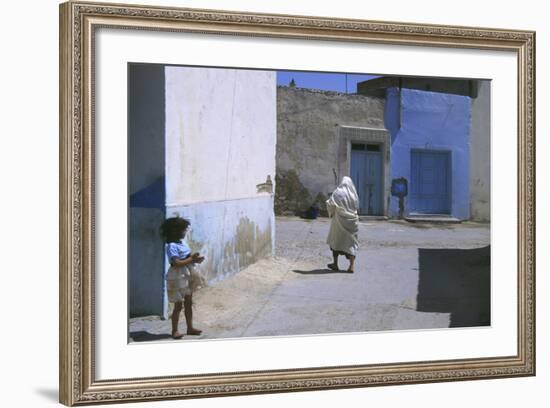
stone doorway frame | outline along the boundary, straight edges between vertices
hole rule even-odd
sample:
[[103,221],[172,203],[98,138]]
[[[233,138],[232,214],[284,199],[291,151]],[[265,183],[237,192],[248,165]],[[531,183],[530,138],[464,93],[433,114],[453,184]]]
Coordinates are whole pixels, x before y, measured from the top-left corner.
[[344,176],[349,176],[351,171],[351,147],[352,143],[370,144],[376,144],[381,146],[382,158],[383,189],[382,206],[382,215],[387,217],[391,196],[391,180],[390,176],[391,172],[390,160],[391,156],[390,151],[391,138],[388,130],[383,128],[374,128],[346,125],[337,125],[338,153],[337,161],[338,167],[338,182]]

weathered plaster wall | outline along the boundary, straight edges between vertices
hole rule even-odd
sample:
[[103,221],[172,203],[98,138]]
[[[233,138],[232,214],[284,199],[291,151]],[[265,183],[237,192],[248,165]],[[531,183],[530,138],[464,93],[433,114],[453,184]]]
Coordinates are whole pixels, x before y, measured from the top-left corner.
[[490,205],[491,151],[490,147],[491,143],[491,82],[488,80],[480,80],[478,83],[478,93],[477,98],[472,99],[472,112],[471,135],[470,158],[470,214],[472,220],[486,222],[490,222]]
[[265,182],[269,175],[273,181],[275,172],[276,116],[276,81],[274,72],[176,67],[166,67],[166,216],[178,215],[190,219],[193,228],[188,237],[192,248],[206,255],[206,261],[201,266],[212,282],[233,273],[263,257],[269,256],[273,253],[274,218],[272,193],[259,192],[257,185]]
[[258,197],[232,200],[216,201],[179,206],[172,206],[167,209],[167,216],[181,215],[191,221],[191,229],[186,238],[193,251],[197,251],[205,256],[205,261],[201,266],[210,282],[214,282],[235,273],[261,259],[272,255],[275,229],[273,214],[273,196],[265,193]]
[[165,164],[164,121],[164,67],[150,64],[130,64],[129,69],[129,90],[128,173],[129,213],[128,218],[129,238],[128,259],[130,316],[154,314],[163,314],[164,259],[163,243],[159,235],[159,227],[164,218],[164,168]]
[[[384,99],[351,94],[287,87],[277,87],[277,173],[279,182],[281,176],[295,171],[301,184],[309,193],[309,203],[307,198],[299,200],[292,208],[306,209],[320,192],[325,196],[330,194],[346,171],[350,168],[346,164],[346,151],[339,142],[339,126],[351,126],[384,129]],[[276,201],[280,191],[285,189],[276,190]]]
[[256,197],[256,185],[266,181],[267,175],[274,177],[275,168],[276,118],[276,83],[275,72],[242,70],[177,67],[166,67],[166,161],[167,205],[178,205],[241,198]]
[[[470,214],[470,181],[469,177],[470,161],[469,157],[470,149],[470,138],[471,102],[469,97],[465,96],[406,89],[389,88],[387,92],[386,115],[386,126],[391,132],[392,145],[391,150],[391,168],[392,178],[404,177],[411,182],[411,149],[451,150],[452,192],[451,216],[461,219],[468,219]],[[392,197],[390,205],[390,215],[398,215],[398,200]],[[405,213],[409,212],[408,198],[405,202]]]

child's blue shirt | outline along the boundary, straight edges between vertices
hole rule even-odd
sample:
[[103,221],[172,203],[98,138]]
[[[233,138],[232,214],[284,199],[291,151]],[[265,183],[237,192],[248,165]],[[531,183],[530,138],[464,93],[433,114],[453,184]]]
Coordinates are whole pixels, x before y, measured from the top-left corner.
[[172,242],[166,244],[166,254],[170,262],[174,258],[181,260],[187,258],[191,254],[191,250],[188,244],[183,240],[179,242]]

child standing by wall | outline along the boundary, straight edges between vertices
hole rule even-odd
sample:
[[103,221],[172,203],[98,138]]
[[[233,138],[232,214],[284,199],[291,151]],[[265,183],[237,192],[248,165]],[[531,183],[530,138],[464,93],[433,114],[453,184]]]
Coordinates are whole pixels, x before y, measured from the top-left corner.
[[197,274],[194,270],[194,265],[202,263],[205,258],[198,253],[191,253],[191,249],[184,240],[187,230],[190,224],[189,220],[179,217],[165,219],[161,227],[161,233],[166,244],[166,253],[170,263],[170,267],[166,275],[168,298],[170,302],[174,303],[174,309],[171,317],[172,327],[172,338],[176,339],[180,339],[184,336],[179,332],[178,327],[180,312],[184,309],[188,335],[200,335],[202,331],[194,328],[192,321],[193,317],[192,306],[192,292],[195,286],[193,279],[196,279]]

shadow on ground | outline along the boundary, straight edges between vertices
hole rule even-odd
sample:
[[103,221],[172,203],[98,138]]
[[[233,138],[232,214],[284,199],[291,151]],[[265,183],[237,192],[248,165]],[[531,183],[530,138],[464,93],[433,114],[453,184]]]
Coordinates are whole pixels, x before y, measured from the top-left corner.
[[462,327],[485,326],[490,325],[490,246],[480,248],[470,249],[419,249],[419,283],[417,301],[417,311],[430,312],[451,313],[450,327]]
[[135,342],[153,341],[160,340],[171,339],[171,335],[169,334],[154,334],[144,331],[137,331],[135,332],[130,332],[130,338]]
[[293,272],[304,275],[315,275],[330,274],[345,273],[349,274],[350,273],[346,271],[348,270],[339,270],[337,271],[329,269],[316,269],[312,270],[293,270]]

